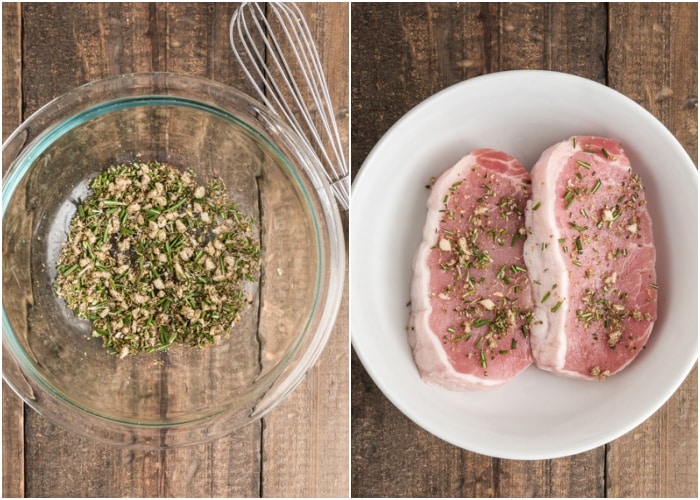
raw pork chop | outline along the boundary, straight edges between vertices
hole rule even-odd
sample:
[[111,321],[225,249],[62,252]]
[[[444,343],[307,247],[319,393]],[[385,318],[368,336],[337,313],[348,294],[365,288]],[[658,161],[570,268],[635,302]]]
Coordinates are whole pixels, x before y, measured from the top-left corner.
[[602,380],[626,367],[642,350],[650,334],[657,313],[657,291],[652,227],[641,180],[631,169],[629,161],[619,144],[612,140],[598,137],[573,137],[550,148],[543,153],[532,171],[532,197],[526,212],[528,236],[525,245],[525,259],[533,285],[535,308],[531,339],[533,354],[538,367],[566,376]]
[[411,290],[412,311],[409,338],[415,361],[423,379],[429,383],[455,390],[492,388],[501,385],[516,376],[533,362],[527,333],[532,315],[532,296],[526,268],[523,261],[523,243],[525,238],[524,215],[525,206],[530,194],[530,176],[518,161],[502,152],[479,148],[463,158],[434,183],[427,204],[428,213],[422,240],[414,259],[414,273]]

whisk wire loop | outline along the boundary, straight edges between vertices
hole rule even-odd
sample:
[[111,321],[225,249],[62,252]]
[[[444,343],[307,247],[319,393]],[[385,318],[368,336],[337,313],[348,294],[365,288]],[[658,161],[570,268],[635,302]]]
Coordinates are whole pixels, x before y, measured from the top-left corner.
[[[270,2],[267,14],[258,3],[243,3],[232,16],[230,27],[230,41],[232,49],[246,76],[253,84],[261,101],[282,118],[306,141],[324,166],[327,177],[338,201],[346,211],[349,207],[350,183],[346,159],[326,79],[311,31],[302,13],[295,4]],[[277,32],[269,20],[274,20]]]

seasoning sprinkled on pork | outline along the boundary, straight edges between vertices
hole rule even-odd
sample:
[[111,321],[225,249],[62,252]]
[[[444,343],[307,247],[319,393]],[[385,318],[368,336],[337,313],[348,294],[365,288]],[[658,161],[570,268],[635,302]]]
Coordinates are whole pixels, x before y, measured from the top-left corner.
[[585,379],[602,380],[626,367],[644,349],[657,315],[657,287],[652,227],[641,178],[633,170],[621,146],[613,140],[599,137],[573,137],[546,150],[532,169],[532,198],[526,209],[527,239],[523,253],[533,285],[535,307],[531,339],[533,357],[539,367],[561,375]]
[[532,294],[523,256],[523,244],[526,236],[524,220],[525,205],[530,196],[530,176],[518,161],[502,152],[479,148],[463,158],[434,182],[427,204],[427,217],[422,240],[415,255],[411,293],[411,324],[409,330],[409,340],[418,369],[426,382],[453,390],[486,389],[502,385],[520,373],[532,363],[529,339],[532,317]]

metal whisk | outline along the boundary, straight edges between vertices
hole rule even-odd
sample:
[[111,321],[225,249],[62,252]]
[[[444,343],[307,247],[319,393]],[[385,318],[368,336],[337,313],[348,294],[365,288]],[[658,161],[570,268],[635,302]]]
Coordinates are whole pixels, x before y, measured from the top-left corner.
[[[346,211],[349,207],[350,181],[344,149],[342,145],[326,80],[312,35],[302,13],[295,4],[269,2],[267,14],[261,5],[256,3],[243,3],[233,14],[229,28],[230,42],[234,53],[249,80],[253,83],[262,102],[286,121],[301,137],[307,141],[323,165],[337,200]],[[262,81],[265,85],[257,86]],[[278,29],[276,34],[273,26]]]

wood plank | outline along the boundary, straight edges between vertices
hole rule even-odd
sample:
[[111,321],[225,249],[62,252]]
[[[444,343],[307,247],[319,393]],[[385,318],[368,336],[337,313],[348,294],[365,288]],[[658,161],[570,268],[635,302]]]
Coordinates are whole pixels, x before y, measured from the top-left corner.
[[17,3],[2,3],[2,31],[3,35],[2,54],[2,87],[3,91],[2,102],[2,131],[3,143],[22,120],[21,91],[22,74],[21,57],[21,28],[22,20],[21,5]]
[[[288,398],[264,418],[263,435],[263,480],[262,497],[347,497],[349,493],[349,411],[348,334],[346,326],[338,325],[331,333],[331,338],[318,361]],[[348,316],[347,285],[346,285],[343,304],[339,312],[339,321]]]
[[154,70],[149,29],[153,29],[152,13],[147,4],[98,3],[89,5],[23,4],[25,24],[23,58],[25,71],[24,76],[24,92],[25,114],[31,114],[48,101],[81,84],[116,74]]
[[[657,117],[678,139],[691,157],[697,162],[697,54],[698,48],[697,3],[651,4],[610,4],[610,18],[608,79],[609,85],[633,99]],[[697,366],[672,399],[642,425],[608,445],[606,495],[611,496],[638,496],[697,497],[698,491],[697,474]]]
[[255,91],[238,65],[229,43],[229,23],[238,3],[203,3],[187,4],[171,3],[164,11],[166,19],[162,32],[167,34],[167,57],[162,71],[205,77],[229,85],[250,95]]
[[353,3],[351,36],[352,54],[352,87],[351,91],[352,121],[352,171],[355,175],[370,151],[392,124],[415,105],[445,87],[487,71],[488,48],[484,42],[485,25],[490,22],[479,4],[416,4],[396,3],[377,5]]
[[655,4],[610,4],[610,27],[608,56],[609,85],[623,93],[644,107],[660,120],[676,137],[683,145],[690,156],[697,164],[697,56],[698,50],[697,3]]
[[244,455],[246,463],[259,461],[259,449],[250,445],[259,436],[259,427],[255,425],[246,426],[217,441],[188,448],[164,451],[155,450],[149,451],[121,449],[99,444],[66,431],[43,418],[31,417],[26,448],[26,497],[228,497],[256,496],[259,489],[259,477],[238,468]]
[[514,69],[532,69],[561,71],[603,82],[605,75],[605,44],[607,16],[605,6],[598,3],[520,3],[498,4],[484,4],[482,14],[489,29],[484,30],[486,66],[490,72]]
[[2,446],[2,491],[4,497],[23,497],[25,488],[24,465],[24,403],[3,380],[2,387],[2,427],[3,431]]
[[[266,497],[346,497],[349,492],[349,401],[349,337],[347,324],[348,306],[347,277],[345,290],[336,325],[319,360],[287,400],[264,418],[263,435],[263,474],[262,495]],[[348,89],[348,46],[349,16],[348,5],[341,3],[299,4],[315,39],[331,95],[341,136],[347,146],[348,115],[347,111]]]
[[[21,5],[17,3],[3,3],[2,8],[2,124],[3,142],[22,121],[21,79],[22,75],[21,60],[21,30],[22,18]],[[2,487],[3,497],[24,497],[24,403],[3,380],[2,387],[2,427],[3,431],[2,446]]]
[[505,497],[538,497],[559,498],[568,497],[591,498],[600,498],[604,490],[605,454],[604,447],[599,447],[590,451],[559,459],[530,461],[510,460],[498,460],[498,495]]

